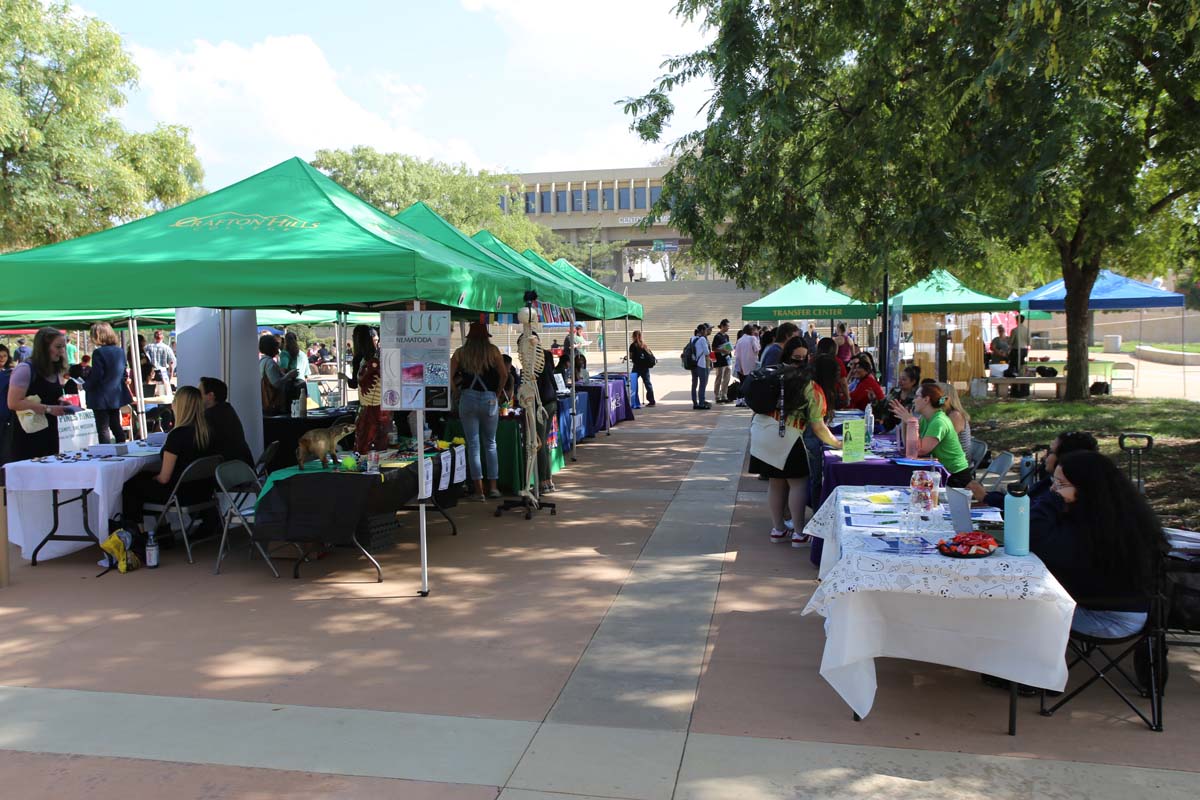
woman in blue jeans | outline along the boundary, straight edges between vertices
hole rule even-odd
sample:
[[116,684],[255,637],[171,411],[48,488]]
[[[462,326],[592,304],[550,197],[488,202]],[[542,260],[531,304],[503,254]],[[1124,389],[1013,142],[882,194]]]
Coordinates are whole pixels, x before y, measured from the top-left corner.
[[697,327],[695,333],[690,342],[695,360],[695,365],[691,370],[691,393],[694,410],[704,410],[711,409],[711,404],[707,403],[705,397],[708,383],[710,360],[709,355],[711,351],[706,335],[712,330],[710,325],[703,323]]
[[[508,382],[508,369],[498,348],[488,341],[491,337],[483,323],[471,323],[464,345],[456,351],[451,360],[452,388],[466,439],[469,476],[473,482],[476,494],[482,500],[501,497],[497,484],[499,465],[496,440],[499,417],[499,404],[498,393]],[[488,481],[485,495],[484,479]]]
[[648,407],[653,407],[655,403],[654,392],[650,376],[650,371],[656,363],[656,358],[651,350],[645,343],[640,330],[635,330],[631,336],[632,340],[629,349],[629,353],[632,370],[631,404],[632,408],[637,409],[641,407],[638,385],[639,379],[645,386]]

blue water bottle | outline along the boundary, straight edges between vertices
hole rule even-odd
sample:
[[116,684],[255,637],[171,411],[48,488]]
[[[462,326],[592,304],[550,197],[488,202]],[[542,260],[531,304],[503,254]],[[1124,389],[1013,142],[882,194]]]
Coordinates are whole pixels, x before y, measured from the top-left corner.
[[1025,487],[1016,482],[1008,486],[1004,504],[1004,547],[1006,555],[1015,556],[1025,556],[1029,554],[1029,543],[1030,539],[1029,528],[1030,503]]

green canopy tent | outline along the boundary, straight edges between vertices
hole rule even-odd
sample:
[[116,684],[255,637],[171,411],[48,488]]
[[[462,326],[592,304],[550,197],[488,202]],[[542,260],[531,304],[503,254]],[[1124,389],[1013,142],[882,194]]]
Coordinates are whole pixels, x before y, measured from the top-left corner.
[[459,230],[422,202],[417,202],[396,216],[396,220],[412,230],[473,260],[481,260],[494,265],[500,270],[516,272],[527,277],[533,285],[538,286],[539,301],[563,308],[571,307],[572,295],[568,288],[555,281],[549,276],[541,273],[526,262],[505,259]]
[[831,288],[822,283],[801,277],[752,303],[742,306],[742,320],[853,319],[873,319],[880,312],[876,304],[864,303]]
[[[0,257],[0,275],[4,280],[8,304],[19,309],[54,309],[62,305],[61,285],[87,286],[87,301],[97,308],[170,306],[222,308],[328,308],[354,310],[395,308],[414,299],[433,307],[493,313],[518,311],[527,288],[551,294],[555,287],[480,256],[473,257],[427,238],[382,213],[296,157],[233,185],[167,211],[80,238]],[[44,274],[49,280],[30,279]]]
[[604,312],[602,302],[598,295],[592,291],[572,283],[564,283],[563,278],[556,270],[543,259],[531,260],[496,237],[490,231],[484,230],[474,235],[472,239],[491,252],[521,269],[531,270],[545,279],[563,284],[564,288],[572,293],[571,307],[576,318],[595,320],[600,319]]
[[1019,306],[1017,302],[994,297],[971,290],[945,270],[936,270],[925,278],[892,298],[902,303],[904,314],[968,312],[1000,312],[1017,310]]

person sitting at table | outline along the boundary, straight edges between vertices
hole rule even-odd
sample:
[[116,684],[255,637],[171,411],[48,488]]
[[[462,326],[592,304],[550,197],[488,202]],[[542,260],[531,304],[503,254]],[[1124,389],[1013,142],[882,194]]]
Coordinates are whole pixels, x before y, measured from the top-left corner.
[[[496,436],[499,421],[498,392],[507,382],[508,372],[499,349],[489,341],[491,335],[484,323],[474,322],[469,327],[465,343],[452,355],[450,363],[452,404],[458,410],[467,446],[469,477],[474,483],[475,491],[480,500],[502,496],[497,487],[499,464]],[[484,483],[485,478],[487,482],[486,495]]]
[[909,365],[902,370],[897,380],[897,386],[889,391],[883,402],[876,406],[876,417],[887,432],[893,429],[900,423],[900,418],[891,411],[892,404],[897,401],[908,411],[912,410],[916,390],[921,382],[921,373],[920,368],[914,365]]
[[[9,377],[7,403],[10,414],[8,425],[12,427],[11,447],[6,456],[6,462],[10,462],[55,455],[59,452],[58,417],[72,412],[76,409],[62,400],[64,394],[63,377],[68,371],[66,356],[66,336],[54,327],[44,327],[37,331],[29,357],[14,368]],[[19,418],[18,411],[29,411],[48,422],[46,427],[31,433],[26,431]]]
[[996,331],[996,335],[992,340],[990,344],[990,353],[985,354],[985,366],[989,366],[992,364],[1008,364],[1011,347],[1008,336],[1005,335],[1005,329],[1003,325],[998,325]]
[[[1052,476],[1059,459],[1071,453],[1080,451],[1099,452],[1099,446],[1095,436],[1088,432],[1078,431],[1064,431],[1053,440],[1039,470],[1038,480],[1026,491],[1032,505],[1048,497],[1052,486]],[[972,481],[967,488],[971,490],[975,502],[983,502],[992,507],[1003,508],[1006,492],[1002,490],[988,491],[977,481]]]
[[872,405],[883,399],[886,394],[873,374],[873,366],[866,354],[861,354],[851,364],[851,378],[853,383],[850,389],[849,401],[849,408],[865,411],[868,405]]
[[99,442],[104,443],[123,443],[126,439],[125,432],[121,424],[121,407],[132,404],[133,400],[125,381],[127,365],[119,338],[108,322],[97,322],[90,327],[90,338],[96,348],[93,352],[93,365],[84,384],[88,408],[93,411]]
[[1056,463],[1050,497],[1032,507],[1030,515],[1030,551],[1039,557],[1077,603],[1070,630],[1074,633],[1113,639],[1138,633],[1146,624],[1158,562],[1168,549],[1162,527],[1147,501],[1111,459],[1099,453],[1085,450],[1065,454]]
[[[810,427],[820,441],[833,447],[840,447],[840,442],[828,429],[824,417],[825,409],[819,399],[814,383],[804,371],[789,376],[785,399],[788,404],[783,411],[785,425],[795,431],[794,437],[780,437],[778,424],[761,424],[762,415],[756,414],[751,429],[750,470],[768,478],[767,500],[772,521],[769,541],[780,542],[790,540],[796,548],[808,542],[809,537],[800,531],[808,501],[810,462],[804,434]],[[796,519],[796,530],[790,533],[785,520],[789,508]],[[786,454],[777,452],[789,439],[792,443]],[[779,420],[778,411],[771,418]]]
[[[161,466],[157,473],[143,472],[136,475],[124,484],[122,504],[122,521],[126,527],[142,528],[144,507],[148,503],[164,504],[168,499],[179,479],[190,465],[201,457],[216,454],[206,419],[203,400],[200,389],[192,386],[181,386],[175,394],[172,406],[176,426],[169,432],[161,450]],[[200,502],[212,494],[214,483],[197,481],[189,484],[180,492],[179,501],[183,505]]]
[[584,353],[577,351],[575,355],[575,371],[574,380],[577,382],[587,382],[590,378],[590,374],[587,367],[587,361]]
[[970,424],[970,415],[963,405],[956,389],[952,383],[937,382],[938,386],[942,391],[946,399],[943,408],[952,423],[957,434],[964,453],[970,453],[973,441]]
[[203,401],[205,419],[208,427],[212,451],[219,455],[226,461],[239,460],[253,467],[255,462],[245,437],[244,429],[235,409],[227,402],[228,394],[228,387],[223,381],[212,377],[200,377],[200,388]]
[[937,384],[923,384],[916,392],[913,403],[913,410],[909,411],[900,401],[892,401],[891,411],[903,422],[915,416],[919,419],[919,429],[918,458],[936,458],[949,473],[948,486],[965,489],[973,478],[968,461],[952,422],[945,413],[946,395]]

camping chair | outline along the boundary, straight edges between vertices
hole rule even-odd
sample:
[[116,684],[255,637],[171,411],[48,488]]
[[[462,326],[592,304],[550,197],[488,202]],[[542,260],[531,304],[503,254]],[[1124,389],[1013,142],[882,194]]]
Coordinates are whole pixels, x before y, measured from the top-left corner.
[[[209,492],[207,499],[184,506],[180,501],[178,496],[181,488],[189,484],[213,480],[217,467],[222,463],[222,457],[214,455],[197,459],[183,471],[165,504],[145,504],[144,510],[159,513],[154,526],[155,531],[161,530],[162,525],[168,514],[173,511],[183,538],[189,564],[194,563],[189,536],[189,529],[200,524],[202,520],[197,516],[205,511],[216,508],[216,502],[213,494]],[[188,523],[183,519],[186,512],[188,516]]]
[[279,447],[279,441],[277,440],[267,445],[256,461],[254,467],[254,471],[260,480],[266,477],[270,470],[270,466],[274,459]]
[[983,440],[976,438],[972,438],[970,451],[966,454],[972,471],[977,470],[987,456],[989,449],[988,444]]
[[1136,365],[1126,362],[1116,362],[1112,368],[1112,376],[1110,379],[1110,391],[1115,391],[1117,381],[1128,381],[1130,386],[1131,396],[1135,395],[1136,375]]
[[996,456],[978,481],[986,491],[999,491],[1015,459],[1013,453],[1006,451]]
[[[1083,662],[1094,673],[1083,683],[1061,698],[1051,708],[1046,706],[1046,691],[1042,690],[1040,714],[1049,716],[1100,680],[1104,682],[1153,732],[1163,731],[1163,693],[1166,677],[1165,604],[1163,600],[1165,566],[1160,563],[1156,571],[1155,585],[1146,624],[1141,630],[1131,635],[1115,638],[1096,637],[1072,632],[1068,644],[1068,652],[1073,658],[1068,665],[1068,670]],[[1108,674],[1114,671],[1143,698],[1148,698],[1150,702],[1149,715],[1143,712],[1122,689],[1120,683],[1110,679]],[[1145,672],[1141,682],[1132,677],[1121,663],[1132,656],[1137,668],[1140,659],[1142,668],[1136,669],[1135,674]],[[1117,647],[1124,647],[1114,658],[1104,649]],[[1098,655],[1103,660],[1099,664],[1092,659]]]
[[224,558],[228,534],[231,523],[244,529],[276,578],[280,576],[267,552],[259,542],[253,539],[253,526],[255,507],[261,487],[261,481],[250,466],[241,461],[236,460],[221,463],[216,469],[215,476],[218,488],[218,498],[222,507],[222,532],[220,544],[213,572],[219,575],[221,562]]

